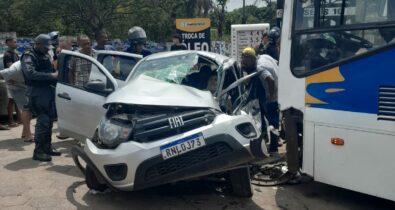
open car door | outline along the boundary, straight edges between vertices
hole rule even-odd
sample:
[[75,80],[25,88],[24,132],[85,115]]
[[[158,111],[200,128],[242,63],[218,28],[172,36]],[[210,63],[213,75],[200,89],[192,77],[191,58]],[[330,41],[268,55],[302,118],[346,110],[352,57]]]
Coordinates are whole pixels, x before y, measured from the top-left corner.
[[130,53],[115,51],[102,50],[100,51],[95,51],[97,59],[110,73],[116,80],[118,84],[119,87],[125,86],[124,85],[126,79],[129,75],[134,67],[143,57],[140,55]]
[[108,70],[95,58],[76,52],[63,50],[60,55],[58,64],[59,76],[56,91],[56,104],[58,116],[58,126],[61,135],[81,140],[88,138],[92,138],[95,132],[96,128],[106,111],[103,107],[107,96],[114,91],[118,89],[118,83]]

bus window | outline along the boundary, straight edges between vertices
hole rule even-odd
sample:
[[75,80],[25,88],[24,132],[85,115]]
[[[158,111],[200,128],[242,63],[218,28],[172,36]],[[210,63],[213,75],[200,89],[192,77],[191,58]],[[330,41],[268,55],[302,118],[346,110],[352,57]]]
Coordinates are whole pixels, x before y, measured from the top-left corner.
[[[389,21],[395,21],[395,2],[391,0],[296,0],[295,23],[295,30],[310,29],[320,27],[331,27],[346,24],[367,23]],[[315,18],[315,9],[319,9],[320,13]],[[343,7],[343,1],[344,1],[344,10]]]
[[[395,1],[389,0],[309,0],[297,0],[295,14],[294,32],[292,46],[292,50],[291,69],[296,76],[303,76],[322,69],[322,70],[336,63],[384,46],[391,42],[395,42],[395,27],[381,26],[395,20]],[[369,27],[350,28],[351,24],[372,23],[377,23],[377,28]],[[318,17],[313,11],[319,8],[321,12]],[[333,26],[338,26],[336,30],[331,29]],[[341,9],[344,4],[345,8]],[[319,7],[316,6],[319,2]]]
[[391,21],[395,20],[395,2],[392,0],[353,0],[356,2],[349,6],[354,11],[352,15],[348,16],[345,16],[345,24],[366,23],[376,22]]

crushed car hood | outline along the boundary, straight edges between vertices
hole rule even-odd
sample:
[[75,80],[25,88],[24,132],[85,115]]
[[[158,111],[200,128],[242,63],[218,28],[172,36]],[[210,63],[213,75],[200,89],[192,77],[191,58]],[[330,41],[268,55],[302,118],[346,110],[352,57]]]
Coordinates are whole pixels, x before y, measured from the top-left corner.
[[125,86],[111,94],[107,99],[105,105],[113,103],[118,103],[138,105],[170,106],[177,107],[186,107],[209,108],[220,110],[219,106],[217,102],[209,91],[203,91],[187,86],[169,83],[146,76],[141,76],[128,82]]

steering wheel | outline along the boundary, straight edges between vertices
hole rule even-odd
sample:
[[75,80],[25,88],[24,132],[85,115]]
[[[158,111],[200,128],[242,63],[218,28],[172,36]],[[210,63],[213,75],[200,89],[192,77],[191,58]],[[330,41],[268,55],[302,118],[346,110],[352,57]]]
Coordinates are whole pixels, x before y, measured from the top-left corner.
[[340,32],[340,34],[344,39],[348,40],[357,44],[362,48],[364,48],[369,49],[373,47],[373,43],[361,37],[348,33],[344,32]]

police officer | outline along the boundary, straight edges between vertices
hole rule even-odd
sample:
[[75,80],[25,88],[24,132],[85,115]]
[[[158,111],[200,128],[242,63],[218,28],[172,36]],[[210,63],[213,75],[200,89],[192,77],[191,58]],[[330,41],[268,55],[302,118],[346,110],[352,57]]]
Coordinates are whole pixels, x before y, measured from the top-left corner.
[[127,52],[141,55],[144,57],[145,57],[152,54],[152,52],[144,48],[147,38],[145,30],[143,28],[136,26],[134,27],[132,27],[128,32],[128,39],[130,43],[130,47],[125,51]]
[[56,50],[59,44],[59,33],[58,31],[54,31],[49,33],[48,34],[51,39],[51,43],[50,50],[48,52],[51,57],[52,61],[58,60],[57,59],[57,55]]
[[29,99],[29,105],[31,109],[37,116],[37,122],[35,128],[35,139],[34,139],[36,146],[33,155],[33,160],[46,161],[50,161],[52,160],[51,156],[60,156],[61,153],[57,151],[52,147],[51,142],[53,120],[55,116],[54,105],[55,96],[53,85],[56,84],[58,73],[54,72],[48,52],[51,44],[51,37],[45,34],[41,34],[34,39],[35,43],[33,49],[23,54],[21,60],[22,69],[27,87],[27,95]]
[[277,44],[277,42],[280,37],[280,29],[277,27],[273,27],[269,32],[269,43],[268,43],[265,51],[267,52],[264,54],[268,54],[269,55],[276,60],[279,61],[279,52]]

